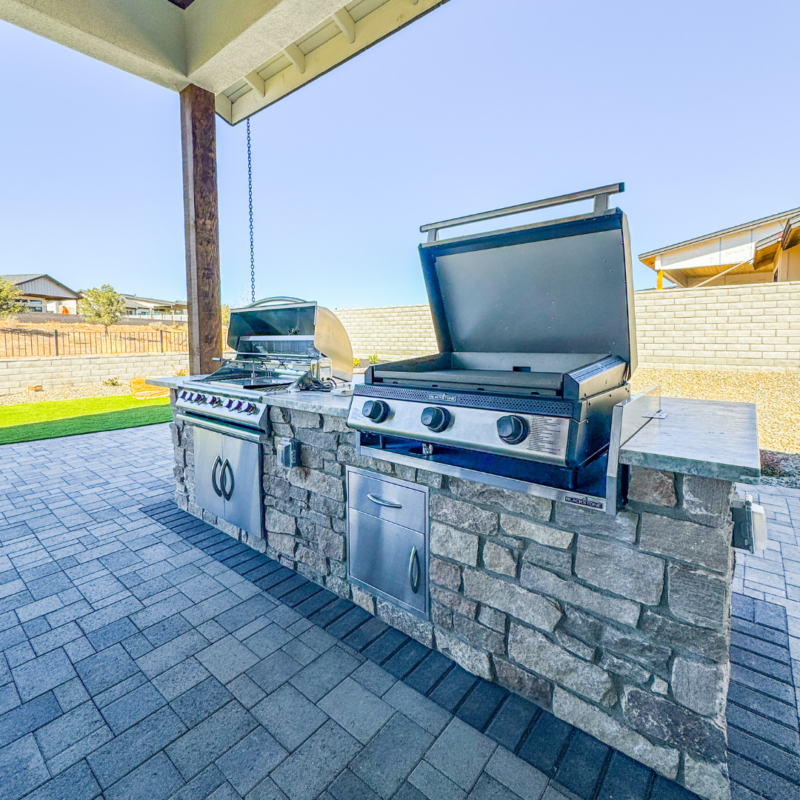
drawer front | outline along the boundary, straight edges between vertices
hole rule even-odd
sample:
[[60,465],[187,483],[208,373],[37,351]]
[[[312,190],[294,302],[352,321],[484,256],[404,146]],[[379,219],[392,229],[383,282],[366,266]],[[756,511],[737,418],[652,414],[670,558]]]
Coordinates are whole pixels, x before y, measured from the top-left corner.
[[426,492],[411,487],[350,471],[348,475],[348,495],[350,508],[413,530],[422,533],[426,532]]
[[427,567],[424,535],[392,523],[355,510],[349,510],[349,576],[412,609],[423,614],[427,614]]

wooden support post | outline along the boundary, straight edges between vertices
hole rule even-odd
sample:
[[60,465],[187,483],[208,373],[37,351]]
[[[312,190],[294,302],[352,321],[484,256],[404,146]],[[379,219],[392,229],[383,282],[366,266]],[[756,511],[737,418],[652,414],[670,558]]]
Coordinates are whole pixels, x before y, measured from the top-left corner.
[[218,217],[215,135],[215,95],[194,85],[190,85],[180,93],[180,103],[183,161],[188,310],[189,368],[191,375],[208,374],[219,367],[212,359],[221,357],[222,342]]
[[663,290],[663,284],[664,270],[657,270],[657,290]]

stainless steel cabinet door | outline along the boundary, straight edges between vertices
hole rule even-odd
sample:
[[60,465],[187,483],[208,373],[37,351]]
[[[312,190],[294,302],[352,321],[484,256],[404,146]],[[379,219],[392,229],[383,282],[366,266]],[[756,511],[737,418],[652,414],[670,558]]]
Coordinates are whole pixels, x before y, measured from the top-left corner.
[[195,502],[204,509],[220,517],[224,516],[224,500],[220,485],[221,473],[223,462],[223,443],[224,437],[219,433],[202,428],[195,425],[193,430],[194,444],[195,476]]
[[349,508],[349,570],[351,577],[384,594],[408,608],[425,614],[427,610],[427,565],[425,561],[425,539],[423,534]]
[[224,519],[228,522],[245,530],[252,536],[262,538],[260,477],[259,462],[259,444],[229,436],[225,436],[223,446],[223,469],[219,484],[225,499]]

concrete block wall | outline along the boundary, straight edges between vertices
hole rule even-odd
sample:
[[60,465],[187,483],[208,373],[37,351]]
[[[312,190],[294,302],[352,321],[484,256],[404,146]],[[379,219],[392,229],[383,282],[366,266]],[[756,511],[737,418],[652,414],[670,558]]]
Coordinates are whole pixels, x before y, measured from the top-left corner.
[[639,349],[639,365],[645,367],[735,369],[749,371],[787,371],[800,369],[800,281],[698,289],[677,289],[636,293],[637,340]]
[[[636,292],[635,297],[639,366],[655,368],[715,369],[788,371],[800,369],[800,281],[752,285]],[[423,355],[438,351],[428,305],[344,310],[336,312],[350,335],[354,352],[359,357],[376,354],[383,358]]]
[[71,385],[98,383],[113,377],[123,382],[142,377],[173,376],[177,370],[188,368],[188,354],[174,353],[157,354],[123,354],[111,356],[91,356],[0,359],[0,396],[25,391],[28,386],[41,385],[46,389]]
[[404,306],[340,310],[335,312],[345,327],[350,337],[354,355],[362,359],[375,354],[382,358],[398,356],[417,356],[438,352],[430,311],[427,305]]

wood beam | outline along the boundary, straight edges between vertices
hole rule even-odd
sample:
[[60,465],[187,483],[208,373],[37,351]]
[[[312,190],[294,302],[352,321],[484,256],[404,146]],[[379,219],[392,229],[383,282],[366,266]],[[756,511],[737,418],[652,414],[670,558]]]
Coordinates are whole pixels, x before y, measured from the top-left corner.
[[346,9],[347,8],[341,8],[331,16],[345,37],[350,43],[354,43],[356,38],[355,27],[355,22],[352,17]]
[[300,74],[305,73],[305,55],[296,43],[292,43],[283,50],[283,53],[290,62],[296,67]]
[[265,81],[254,71],[245,76],[245,80],[251,87],[255,91],[263,98],[266,92],[265,85]]
[[212,359],[222,357],[221,299],[220,288],[218,214],[215,131],[215,98],[214,94],[191,84],[180,93],[180,103],[183,165],[188,309],[189,368],[192,375],[207,374],[219,367]]

